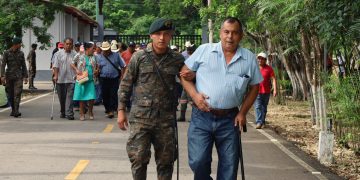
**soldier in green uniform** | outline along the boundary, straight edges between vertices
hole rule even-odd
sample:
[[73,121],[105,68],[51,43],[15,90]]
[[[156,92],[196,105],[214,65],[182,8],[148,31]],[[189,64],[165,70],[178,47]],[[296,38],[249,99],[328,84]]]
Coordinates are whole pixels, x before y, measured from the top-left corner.
[[[6,83],[6,92],[8,95],[12,110],[10,116],[18,117],[22,115],[19,111],[19,106],[21,98],[21,94],[23,89],[23,81],[27,83],[28,76],[27,71],[24,54],[20,49],[21,48],[22,40],[19,38],[14,38],[12,41],[12,45],[10,49],[4,52],[3,58],[3,62],[1,66],[1,81]],[[6,65],[7,66],[6,73],[5,70]]]
[[31,46],[32,48],[29,53],[27,57],[28,64],[29,82],[29,89],[34,90],[38,88],[34,87],[34,79],[36,75],[36,52],[35,52],[37,48],[37,44],[32,44]]
[[150,26],[149,33],[152,40],[152,46],[134,53],[131,59],[120,86],[118,116],[118,125],[120,129],[126,130],[128,126],[128,121],[125,112],[126,104],[130,99],[132,88],[134,87],[132,106],[129,117],[130,129],[130,135],[127,144],[127,152],[131,163],[132,175],[135,180],[139,180],[146,179],[146,175],[147,165],[149,162],[151,154],[150,148],[152,143],[155,151],[155,159],[157,166],[157,171],[158,179],[163,180],[167,180],[172,178],[173,169],[176,153],[174,127],[176,112],[177,99],[174,97],[176,80],[175,79],[184,63],[184,59],[182,55],[173,51],[168,47],[171,39],[174,33],[175,28],[171,20],[161,18],[154,21]]

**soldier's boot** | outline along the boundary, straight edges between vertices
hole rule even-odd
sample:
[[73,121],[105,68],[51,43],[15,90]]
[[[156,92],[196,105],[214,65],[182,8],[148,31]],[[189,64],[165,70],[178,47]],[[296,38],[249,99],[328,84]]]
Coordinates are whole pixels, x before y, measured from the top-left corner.
[[157,165],[158,180],[170,180],[172,179],[173,169],[173,165]]
[[35,90],[36,89],[38,88],[34,87],[34,80],[35,79],[31,78],[29,80],[29,89]]
[[22,115],[21,114],[19,111],[19,104],[15,104],[14,107],[14,117],[16,117],[16,118]]
[[185,117],[186,113],[187,103],[181,103],[181,109],[180,116],[177,120],[177,121],[182,122],[186,121]]
[[34,85],[34,78],[31,79],[32,83],[32,87],[34,90],[38,90],[37,89]]
[[14,111],[14,106],[11,102],[11,111],[10,116],[14,116],[15,112]]

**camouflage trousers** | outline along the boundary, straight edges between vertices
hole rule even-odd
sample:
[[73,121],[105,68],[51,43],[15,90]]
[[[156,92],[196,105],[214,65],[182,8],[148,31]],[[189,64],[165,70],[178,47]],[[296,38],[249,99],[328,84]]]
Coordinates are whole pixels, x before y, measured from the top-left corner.
[[34,79],[36,75],[36,70],[37,69],[33,68],[30,67],[28,72],[29,78],[29,87],[34,87]]
[[8,95],[10,104],[11,104],[12,112],[17,113],[19,112],[19,106],[21,98],[21,96],[23,88],[23,80],[21,79],[7,79],[6,88],[5,88],[7,95]]
[[[130,122],[130,136],[127,143],[127,150],[128,156],[132,165],[131,167],[134,180],[145,180],[146,178],[147,166],[150,160],[151,154],[151,144],[153,144],[155,152],[155,160],[157,167],[157,175],[159,180],[171,180],[172,178],[173,169],[175,157],[175,143],[173,123],[171,120],[167,119],[161,122],[157,118],[156,123],[150,125],[145,123],[135,122]],[[152,123],[151,119],[148,120]]]

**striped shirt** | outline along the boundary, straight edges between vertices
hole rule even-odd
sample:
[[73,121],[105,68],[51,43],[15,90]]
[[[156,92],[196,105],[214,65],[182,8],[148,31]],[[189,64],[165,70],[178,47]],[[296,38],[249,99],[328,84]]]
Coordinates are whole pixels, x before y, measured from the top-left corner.
[[229,64],[227,64],[222,50],[221,42],[213,44],[205,44],[200,46],[185,62],[185,63],[189,69],[196,72],[196,86],[197,92],[203,93],[209,96],[208,102],[211,108],[222,109],[228,109],[239,106],[241,105],[248,85],[255,85],[260,83],[263,79],[258,66],[255,55],[245,48],[238,47],[236,53]]
[[71,65],[76,54],[76,52],[74,51],[70,51],[72,52],[68,53],[64,50],[59,50],[59,51],[55,53],[53,67],[59,69],[58,75],[58,79],[57,83],[75,83],[75,81],[74,77],[76,76],[76,72],[75,71],[71,66]]

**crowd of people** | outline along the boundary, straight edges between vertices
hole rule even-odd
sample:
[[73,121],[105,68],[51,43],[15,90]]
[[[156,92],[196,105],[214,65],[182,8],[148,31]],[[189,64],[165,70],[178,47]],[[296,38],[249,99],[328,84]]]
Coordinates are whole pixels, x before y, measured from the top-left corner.
[[[185,51],[181,52],[179,46],[169,44],[175,31],[175,26],[171,20],[163,18],[156,19],[149,28],[151,43],[138,45],[133,42],[119,43],[115,40],[95,43],[91,42],[76,42],[71,38],[67,38],[62,42],[57,42],[51,58],[52,79],[60,104],[60,118],[75,119],[74,108],[79,108],[79,120],[94,119],[93,106],[103,104],[105,109],[106,117],[113,118],[117,113],[117,122],[120,129],[125,130],[130,129],[130,135],[127,144],[127,151],[134,179],[146,179],[146,172],[151,152],[149,147],[154,146],[157,169],[159,179],[172,179],[174,161],[178,158],[177,143],[176,121],[185,121],[185,114],[188,102],[192,101],[192,111],[188,133],[188,146],[189,164],[194,174],[195,179],[210,179],[212,148],[215,142],[219,158],[217,179],[236,179],[239,159],[239,131],[246,123],[246,115],[253,104],[255,103],[257,129],[264,127],[267,106],[271,91],[271,85],[275,88],[273,93],[276,97],[276,82],[274,73],[271,67],[266,64],[267,54],[261,53],[256,56],[250,51],[240,46],[240,42],[243,36],[242,24],[237,18],[229,17],[222,22],[220,32],[220,42],[204,44],[198,47],[190,41],[185,43]],[[36,44],[34,44],[27,58],[30,67],[27,69],[23,52],[21,50],[21,39],[14,38],[12,47],[5,52],[1,68],[1,82],[6,85],[6,90],[12,111],[10,115],[16,117],[20,117],[19,106],[23,83],[29,79],[29,89],[35,90],[34,79],[36,71]],[[180,117],[176,120],[176,113],[180,101]]]

